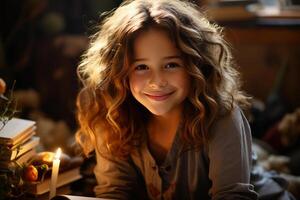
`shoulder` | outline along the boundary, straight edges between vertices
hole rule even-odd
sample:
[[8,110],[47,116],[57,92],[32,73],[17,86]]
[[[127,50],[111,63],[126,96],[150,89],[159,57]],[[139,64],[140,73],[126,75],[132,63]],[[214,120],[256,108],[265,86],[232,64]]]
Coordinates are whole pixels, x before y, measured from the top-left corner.
[[238,123],[242,122],[246,119],[243,113],[243,112],[239,106],[235,105],[232,110],[226,112],[222,112],[216,119],[213,123],[212,127],[217,128],[215,127],[222,126],[227,126],[233,123]]
[[209,132],[209,137],[208,142],[206,147],[209,157],[219,158],[223,156],[230,156],[237,155],[236,158],[237,158],[241,155],[247,155],[246,157],[250,159],[251,155],[251,146],[252,140],[250,127],[247,120],[242,111],[237,105],[227,114],[221,117],[215,121],[212,127]]
[[212,138],[216,137],[220,134],[222,134],[222,136],[237,136],[245,132],[249,133],[250,135],[250,128],[247,120],[243,112],[239,106],[235,105],[232,110],[226,113],[221,115],[214,121],[210,130],[209,133]]

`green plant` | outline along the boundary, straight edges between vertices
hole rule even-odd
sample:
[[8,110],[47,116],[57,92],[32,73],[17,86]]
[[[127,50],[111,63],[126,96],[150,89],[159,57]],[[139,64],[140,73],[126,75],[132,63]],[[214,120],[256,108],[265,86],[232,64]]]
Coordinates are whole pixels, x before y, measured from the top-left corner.
[[[0,200],[5,199],[18,198],[18,196],[24,193],[21,191],[23,187],[22,188],[23,183],[22,178],[22,170],[23,166],[19,165],[17,162],[13,161],[7,161],[7,167],[0,169]],[[17,104],[13,97],[13,91],[15,83],[14,83],[11,89],[6,93],[8,93],[8,97],[7,97],[1,93],[0,96],[0,131],[2,130],[7,122],[18,113],[17,109],[16,108]],[[1,155],[5,152],[7,147],[5,145],[1,145],[0,151],[0,155]],[[5,91],[5,84],[2,80],[1,84],[2,83],[1,87],[3,94]]]
[[17,109],[17,103],[13,97],[13,91],[15,83],[15,81],[11,89],[8,93],[8,97],[7,97],[2,94],[0,96],[0,130],[4,127],[7,122],[18,113]]
[[23,188],[24,183],[22,179],[22,168],[24,167],[15,162],[11,162],[8,167],[7,169],[1,169],[0,174],[0,200],[5,199],[11,199],[20,197],[23,193],[24,187]]

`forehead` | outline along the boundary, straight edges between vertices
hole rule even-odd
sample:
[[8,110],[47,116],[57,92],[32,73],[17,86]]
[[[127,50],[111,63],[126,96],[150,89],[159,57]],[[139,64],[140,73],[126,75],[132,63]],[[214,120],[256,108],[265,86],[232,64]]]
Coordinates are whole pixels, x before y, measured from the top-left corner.
[[141,31],[135,38],[133,41],[133,53],[135,58],[138,57],[151,56],[149,57],[156,56],[169,56],[175,54],[177,55],[181,53],[180,52],[171,36],[168,32],[161,28],[149,28],[149,29]]

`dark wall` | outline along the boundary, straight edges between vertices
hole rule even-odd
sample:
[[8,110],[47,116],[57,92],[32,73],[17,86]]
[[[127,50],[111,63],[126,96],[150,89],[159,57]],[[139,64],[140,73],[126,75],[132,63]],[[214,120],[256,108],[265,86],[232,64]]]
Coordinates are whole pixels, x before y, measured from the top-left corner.
[[[67,121],[71,128],[75,128],[75,121],[74,117],[75,107],[75,100],[78,87],[78,83],[76,75],[76,68],[82,54],[88,43],[88,36],[93,33],[93,28],[101,19],[101,14],[112,9],[120,4],[121,0],[46,0],[2,0],[0,4],[0,77],[4,79],[7,84],[8,89],[12,87],[14,81],[16,81],[14,91],[33,89],[38,93],[40,100],[39,109],[47,116],[56,120],[62,119]],[[26,115],[24,108],[20,114]]]

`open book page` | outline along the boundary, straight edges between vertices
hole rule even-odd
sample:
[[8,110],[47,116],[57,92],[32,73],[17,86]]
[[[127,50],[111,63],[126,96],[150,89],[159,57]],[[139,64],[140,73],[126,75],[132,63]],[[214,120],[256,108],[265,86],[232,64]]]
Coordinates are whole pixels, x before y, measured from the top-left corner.
[[110,200],[108,199],[101,198],[91,197],[77,196],[71,195],[59,195],[54,197],[50,200]]

